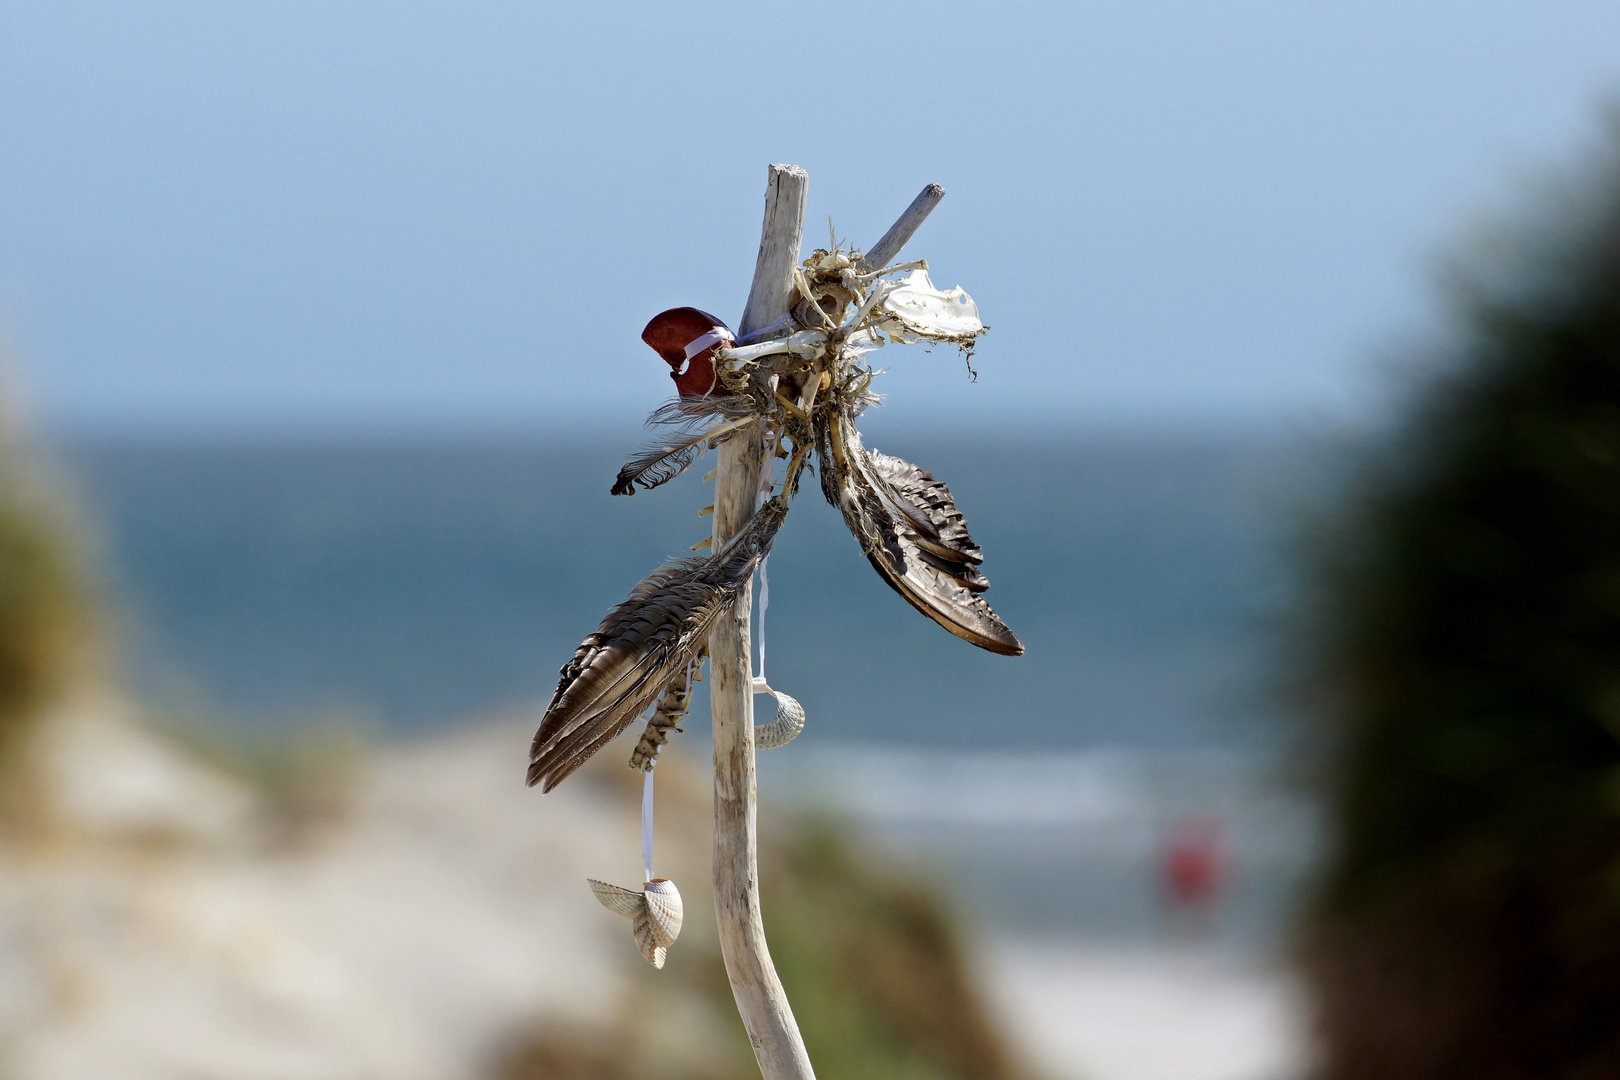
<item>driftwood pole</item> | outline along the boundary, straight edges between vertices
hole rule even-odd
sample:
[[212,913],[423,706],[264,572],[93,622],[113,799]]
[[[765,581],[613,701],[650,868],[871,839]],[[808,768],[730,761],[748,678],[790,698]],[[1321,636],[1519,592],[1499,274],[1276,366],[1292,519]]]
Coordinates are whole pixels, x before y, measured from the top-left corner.
[[874,269],[882,268],[894,259],[902,248],[945,195],[945,189],[936,182],[925,187],[884,235],[864,255],[865,261]]
[[[814,1074],[790,1007],[770,957],[764,933],[758,889],[756,787],[750,638],[752,587],[746,587],[734,609],[721,619],[709,638],[714,755],[714,891],[722,951],[731,986],[764,1080],[813,1080]],[[807,173],[792,165],[771,165],[769,171],[762,236],[751,290],[738,333],[744,336],[772,323],[787,312],[802,236],[807,186]],[[760,426],[752,424],[720,445],[713,515],[713,548],[716,552],[741,529],[755,511],[766,449]]]

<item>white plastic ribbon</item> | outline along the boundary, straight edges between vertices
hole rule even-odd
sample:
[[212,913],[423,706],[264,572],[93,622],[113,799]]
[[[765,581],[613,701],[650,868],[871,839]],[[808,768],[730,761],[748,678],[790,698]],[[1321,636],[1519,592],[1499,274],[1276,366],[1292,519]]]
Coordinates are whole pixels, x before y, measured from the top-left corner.
[[641,814],[641,836],[644,867],[644,881],[649,882],[653,880],[652,859],[653,836],[654,792],[653,769],[647,769],[644,774],[644,784]]
[[805,722],[804,708],[796,699],[769,686],[765,677],[765,613],[768,606],[769,589],[766,568],[767,560],[762,560],[759,570],[761,582],[759,621],[759,674],[751,680],[753,694],[770,693],[777,705],[777,717],[768,725],[755,725],[754,732],[756,750],[773,749],[792,741],[803,729]]
[[787,312],[766,326],[751,332],[737,339],[737,345],[745,345],[761,341],[781,331],[788,329],[794,325],[794,320],[791,312]]
[[685,359],[688,361],[708,348],[715,345],[734,341],[734,337],[730,330],[723,327],[716,327],[688,343],[684,349]]
[[758,674],[752,679],[752,690],[755,694],[768,692],[765,674],[766,647],[765,618],[769,600],[769,591],[767,567],[768,556],[761,560],[759,568],[760,590],[758,621]]
[[[752,692],[756,694],[770,692],[765,680],[765,618],[769,600],[769,590],[767,569],[768,555],[760,561],[758,572],[760,579],[760,592],[758,618],[758,675],[752,679]],[[761,471],[760,485],[756,497],[756,510],[768,497],[774,481],[775,448],[780,446],[781,438],[779,433],[774,447],[768,445],[764,466]],[[767,422],[762,422],[764,434],[769,445],[769,426]]]

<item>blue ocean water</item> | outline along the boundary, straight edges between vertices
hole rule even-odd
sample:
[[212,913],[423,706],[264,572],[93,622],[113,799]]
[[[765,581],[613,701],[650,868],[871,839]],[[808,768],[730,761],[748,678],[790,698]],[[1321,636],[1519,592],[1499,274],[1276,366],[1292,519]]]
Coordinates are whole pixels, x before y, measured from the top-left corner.
[[[531,442],[212,443],[78,442],[62,452],[87,514],[100,533],[103,571],[121,614],[125,661],[134,683],[153,698],[198,697],[243,722],[276,723],[334,707],[374,718],[389,732],[421,731],[512,704],[542,706],[576,644],[641,577],[707,534],[712,485],[700,481],[714,455],[663,489],[615,499],[607,491],[635,432],[622,445]],[[913,611],[879,579],[809,477],[771,556],[768,660],[771,683],[801,699],[811,718],[804,739],[1032,749],[1120,745],[1154,749],[1271,742],[1265,615],[1278,599],[1277,510],[1294,447],[1278,440],[945,441],[871,438],[882,450],[913,460],[948,482],[986,556],[990,603],[1027,644],[1026,656],[1006,659],[971,648]]]

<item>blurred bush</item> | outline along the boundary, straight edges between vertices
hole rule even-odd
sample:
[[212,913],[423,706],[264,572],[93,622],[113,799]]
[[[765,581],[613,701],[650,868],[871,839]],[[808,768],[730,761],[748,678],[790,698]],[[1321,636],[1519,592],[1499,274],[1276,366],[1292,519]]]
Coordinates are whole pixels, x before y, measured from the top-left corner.
[[1330,805],[1337,836],[1304,931],[1303,958],[1316,1000],[1322,1076],[1334,1080],[1620,1077],[1620,127],[1597,170],[1562,195],[1554,212],[1460,282],[1458,348],[1398,432],[1364,464],[1351,511],[1334,523],[1317,551],[1316,600],[1305,628],[1312,646],[1308,685],[1313,712],[1327,733]]
[[980,1002],[952,914],[941,902],[938,883],[881,873],[854,851],[834,825],[808,824],[775,849],[761,875],[771,950],[818,1075],[826,1080],[1011,1080],[1020,1075]]
[[46,705],[68,686],[94,652],[91,606],[75,529],[22,448],[9,415],[0,410],[0,791],[0,814],[14,822],[28,807],[19,805],[19,762],[27,733]]
[[[831,823],[802,824],[762,846],[762,899],[771,953],[820,1080],[1015,1080],[1022,1077],[979,998],[951,914],[928,884],[880,871]],[[635,1014],[601,1029],[559,1028],[546,1030],[521,1048],[501,1075],[504,1080],[745,1080],[758,1074],[715,940],[684,935],[666,970],[642,981]],[[704,1021],[681,1001],[700,995],[722,1023],[697,1035],[709,1042],[701,1054],[687,1053],[679,1064],[645,1029]]]

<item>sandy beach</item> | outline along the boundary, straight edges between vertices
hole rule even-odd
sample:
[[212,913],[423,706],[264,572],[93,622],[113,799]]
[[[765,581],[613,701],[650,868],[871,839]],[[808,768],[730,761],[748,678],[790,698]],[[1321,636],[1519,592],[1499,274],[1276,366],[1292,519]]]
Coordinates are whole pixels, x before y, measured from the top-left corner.
[[985,977],[1009,1030],[1041,1070],[1060,1080],[1290,1080],[1303,1074],[1306,1060],[1302,1012],[1297,992],[1285,974],[1254,961],[1204,949],[1158,950],[1023,938],[1001,938],[987,948]]

